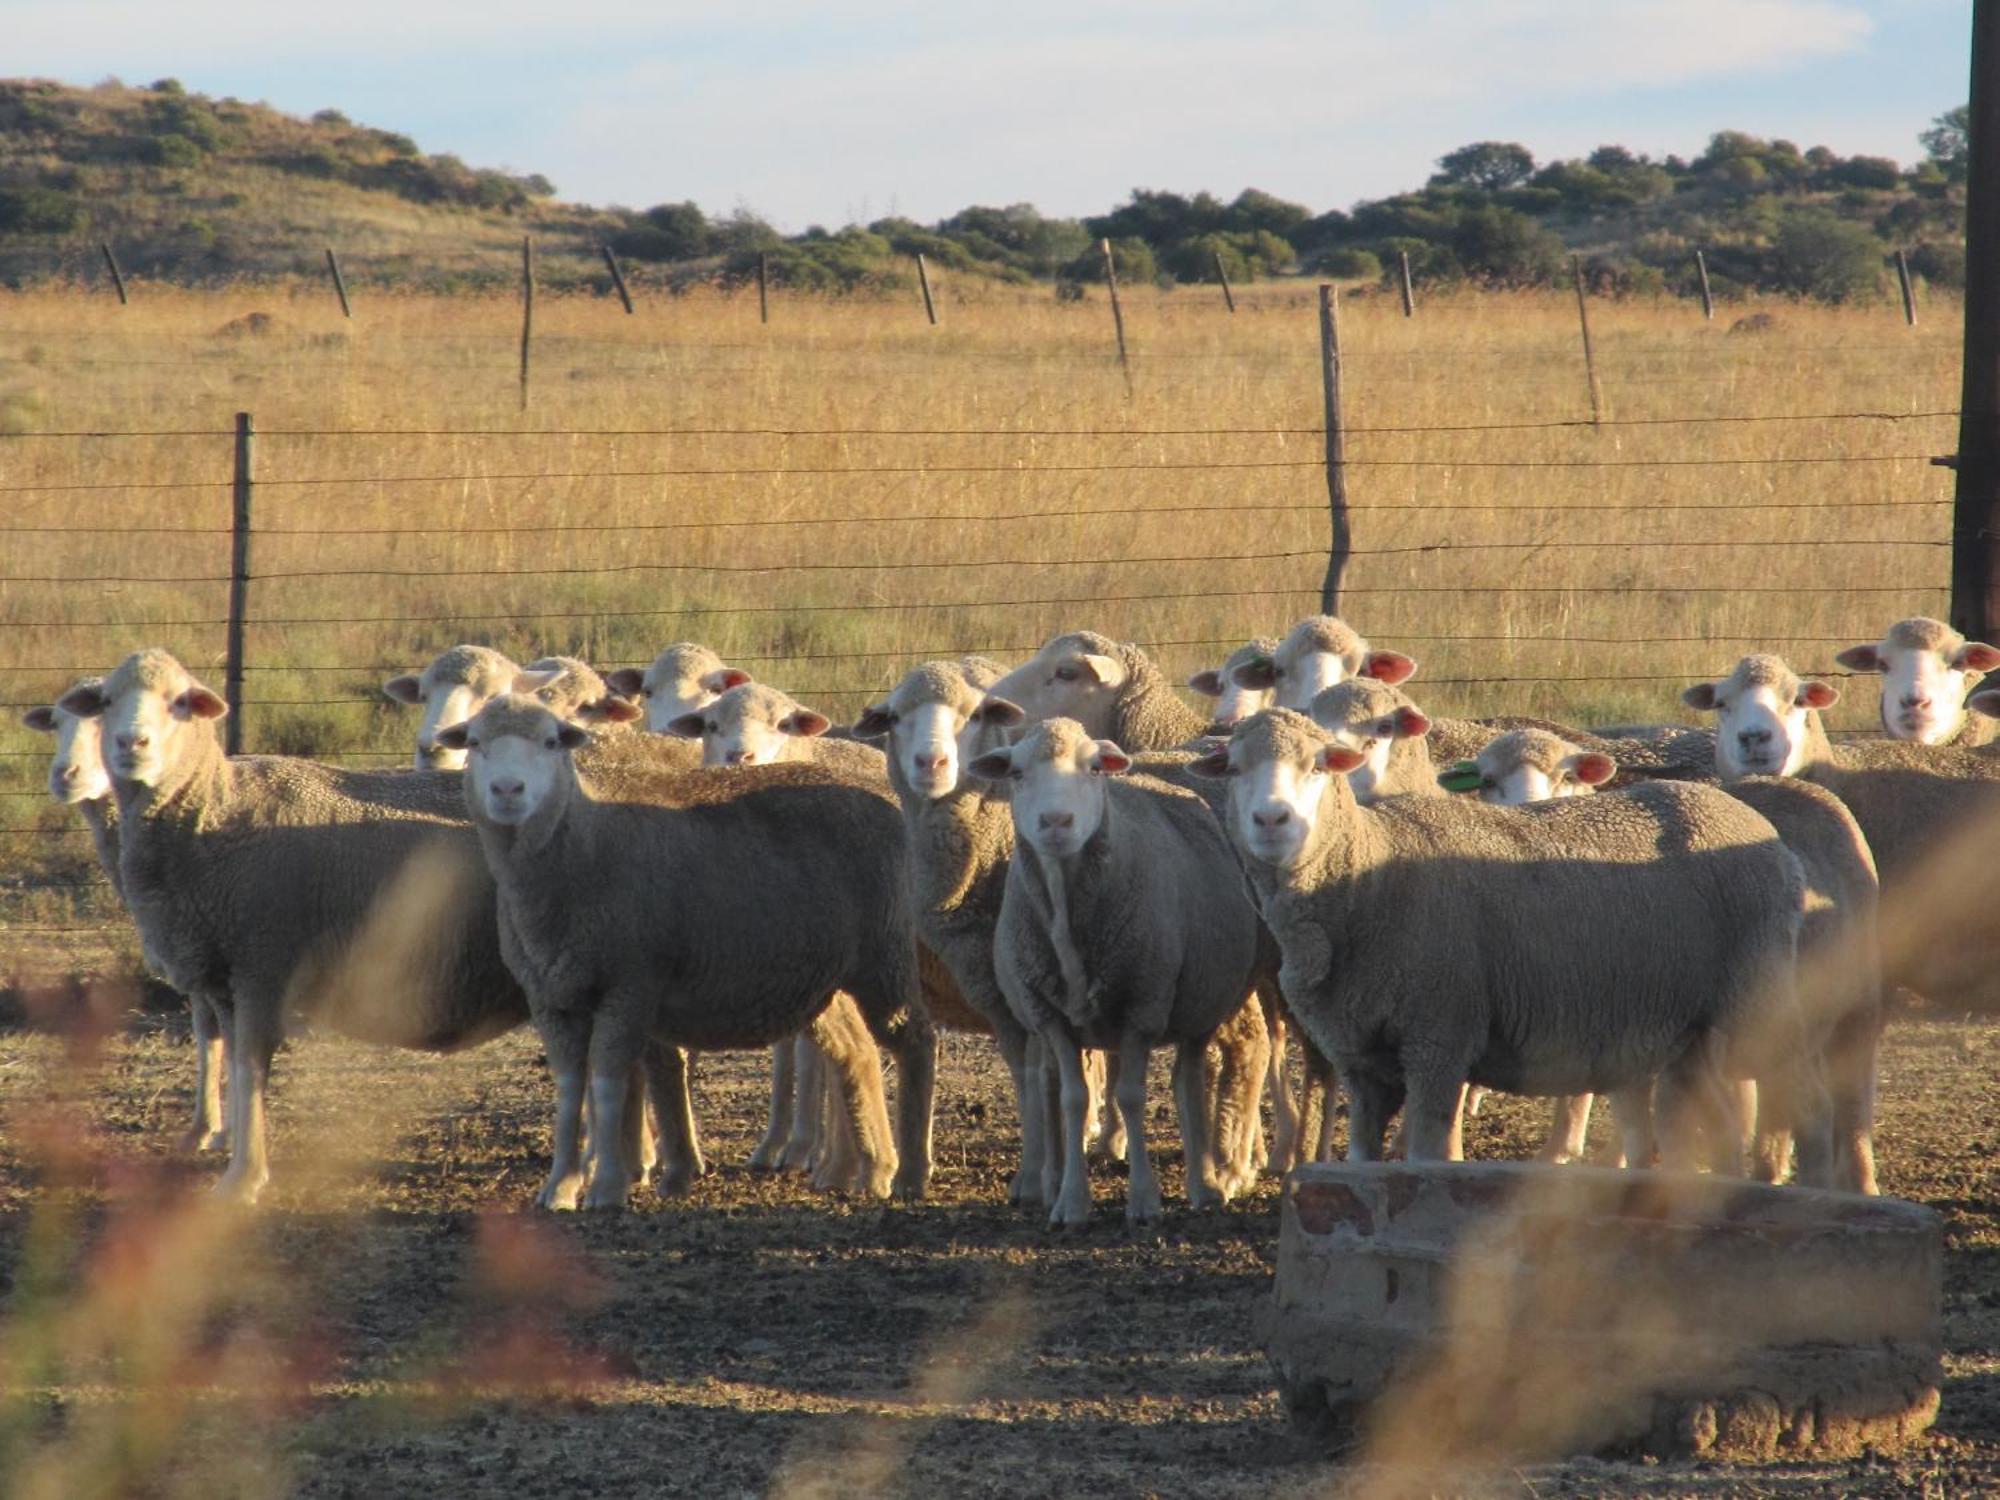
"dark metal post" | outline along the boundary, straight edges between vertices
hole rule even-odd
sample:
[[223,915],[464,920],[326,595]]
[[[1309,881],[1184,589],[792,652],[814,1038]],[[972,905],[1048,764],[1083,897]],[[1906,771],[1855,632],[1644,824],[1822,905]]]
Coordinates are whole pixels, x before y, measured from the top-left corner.
[[2000,622],[2000,0],[1976,0],[1973,6],[1969,106],[1969,154],[1966,211],[1966,281],[1960,430],[1953,523],[1950,612],[1952,625],[1972,639],[1990,639]]
[[1917,314],[1912,282],[1905,251],[1900,248],[1894,253],[1899,280],[1901,295],[1907,326],[1914,327],[1917,322]]
[[126,284],[109,242],[100,242],[100,248],[103,258],[113,280],[114,286],[121,306],[129,303]]
[[634,305],[624,278],[615,256],[609,245],[600,245],[601,253],[625,312],[631,316],[634,312]]
[[347,291],[335,252],[332,247],[328,247],[325,253],[328,267],[344,318],[351,320],[351,308]]
[[1712,320],[1714,313],[1711,286],[1704,253],[1697,248],[1694,254],[1700,296],[1705,320]]
[[1323,282],[1319,287],[1319,315],[1324,407],[1325,456],[1330,518],[1330,541],[1328,562],[1321,592],[1321,613],[1339,614],[1342,578],[1351,550],[1352,540],[1344,471],[1344,436],[1342,424],[1341,367],[1336,288]]
[[1219,251],[1212,254],[1214,268],[1228,311],[1233,315],[1236,309],[1231,288]]
[[226,642],[225,701],[229,710],[223,725],[226,754],[242,754],[243,730],[242,682],[244,667],[244,644],[252,532],[253,454],[254,426],[250,412],[238,412],[235,421],[232,497],[232,554]]
[[761,323],[769,323],[768,285],[768,255],[765,251],[758,254],[757,271],[757,281]]
[[918,253],[915,258],[921,286],[925,310],[930,324],[935,327],[938,321],[925,259],[923,253]]
[[1127,367],[1127,352],[1113,252],[1108,238],[1102,238],[1099,243],[1113,316],[1120,367]]
[[519,368],[519,402],[521,410],[526,410],[529,403],[532,322],[535,290],[532,238],[524,236],[522,244],[523,308]]

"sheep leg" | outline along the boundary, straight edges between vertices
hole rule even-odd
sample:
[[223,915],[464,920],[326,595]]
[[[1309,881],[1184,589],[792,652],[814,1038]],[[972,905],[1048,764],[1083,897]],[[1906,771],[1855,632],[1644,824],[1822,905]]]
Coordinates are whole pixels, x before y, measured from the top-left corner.
[[[552,1211],[574,1211],[586,1183],[581,1147],[591,1023],[588,1011],[570,1009],[537,1015],[536,1022],[555,1086],[556,1098],[550,1171],[537,1199],[539,1206]],[[601,1118],[596,1123],[600,1157],[605,1149]]]
[[232,1034],[229,1062],[230,1165],[216,1184],[215,1192],[221,1198],[246,1205],[255,1203],[269,1179],[265,1106],[270,1064],[281,1037],[276,1018],[279,1007],[232,995],[229,1018]]
[[1742,1176],[1742,1132],[1736,1093],[1722,1072],[1717,1043],[1711,1038],[1696,1041],[1660,1075],[1657,1096],[1659,1164],[1668,1171],[1693,1171],[1699,1167],[1698,1135],[1705,1116],[1711,1127],[1713,1169],[1721,1175]]
[[[1061,1185],[1054,1197],[1049,1223],[1050,1228],[1081,1227],[1089,1222],[1090,1190],[1085,1141],[1088,1094],[1081,1046],[1057,1024],[1042,1031],[1045,1050],[1054,1063],[1059,1086],[1061,1125],[1058,1139],[1061,1156]],[[1137,1155],[1144,1137],[1137,1144],[1128,1139],[1128,1154]]]
[[607,996],[589,1027],[586,1078],[598,1143],[582,1207],[591,1210],[614,1210],[626,1207],[637,1162],[628,1156],[634,1136],[630,1126],[631,1107],[643,1098],[643,1088],[633,1088],[634,1079],[644,1079],[640,1064],[649,1039],[642,1006],[632,997]]
[[[789,1132],[779,1155],[780,1166],[786,1170],[816,1171],[824,1166],[824,1157],[833,1147],[822,1140],[819,1125],[824,1112],[827,1083],[826,1058],[810,1036],[802,1034],[788,1043],[792,1061],[789,1068],[790,1096],[788,1103]],[[830,1004],[852,1010],[852,1002],[844,994],[836,993]],[[850,1023],[858,1026],[858,1016]]]
[[1268,1072],[1270,1039],[1263,1005],[1253,992],[1238,1013],[1215,1034],[1213,1044],[1222,1063],[1211,1094],[1210,1152],[1218,1171],[1218,1185],[1224,1202],[1252,1189],[1259,1173],[1258,1148],[1262,1143],[1261,1094]]
[[1827,1046],[1827,1069],[1833,1105],[1834,1147],[1838,1160],[1840,1187],[1872,1196],[1878,1192],[1871,1138],[1872,1134],[1881,1025],[1878,1005],[1849,1013],[1836,1024]]
[[1063,1131],[1060,1090],[1061,1080],[1059,1064],[1038,1032],[1030,1040],[1031,1091],[1035,1102],[1035,1116],[1038,1121],[1038,1156],[1042,1185],[1041,1202],[1053,1208],[1060,1199],[1064,1158],[1062,1149]]
[[1028,1054],[1030,1039],[1010,1018],[1007,1024],[996,1021],[994,1027],[995,1044],[1007,1068],[1015,1099],[1021,1135],[1021,1151],[1018,1169],[1009,1183],[1008,1202],[1013,1207],[1037,1201],[1040,1187],[1040,1161],[1038,1151],[1031,1155],[1031,1139],[1038,1148],[1039,1130],[1031,1130],[1031,1123],[1039,1117],[1031,1099]]
[[[1146,1143],[1146,1074],[1150,1048],[1148,1038],[1129,1032],[1119,1038],[1114,1101],[1124,1126],[1129,1177],[1126,1213],[1127,1224],[1148,1224],[1158,1219],[1162,1209],[1161,1191]],[[1193,1060],[1194,1103],[1198,1111],[1205,1102],[1200,1096],[1201,1061],[1198,1051]],[[1198,1115],[1196,1141],[1201,1145],[1204,1116]],[[1189,1157],[1191,1173],[1199,1158]],[[1177,1091],[1186,1092],[1180,1089],[1177,1066]]]
[[643,1187],[650,1178],[657,1161],[657,1145],[652,1121],[648,1118],[646,1068],[642,1058],[633,1063],[628,1074],[625,1101],[622,1111],[622,1149],[632,1188]]
[[1334,1141],[1337,1122],[1336,1073],[1332,1061],[1301,1031],[1304,1088],[1301,1109],[1303,1133],[1302,1147],[1309,1141],[1312,1161],[1331,1161],[1335,1153]]
[[1796,1141],[1799,1181],[1808,1187],[1829,1188],[1837,1185],[1834,1162],[1831,1105],[1817,1051],[1803,1047],[1780,1061],[1772,1073],[1758,1079],[1760,1130],[1768,1117],[1772,1133],[1788,1130]]
[[1406,1076],[1407,1097],[1404,1104],[1402,1134],[1405,1161],[1448,1161],[1462,1158],[1462,1149],[1453,1154],[1458,1145],[1458,1122],[1466,1089],[1462,1074],[1455,1076],[1436,1063],[1411,1070]]
[[748,1166],[752,1171],[765,1172],[778,1170],[782,1164],[783,1151],[792,1129],[792,1115],[795,1086],[795,1050],[788,1038],[771,1049],[771,1083],[767,1129],[749,1157]]
[[837,998],[813,1022],[812,1037],[823,1055],[852,1135],[858,1163],[847,1176],[861,1193],[877,1198],[888,1197],[898,1170],[896,1147],[892,1144],[882,1082],[880,1060],[875,1043],[853,1006],[840,1006]]
[[188,999],[195,1051],[196,1075],[194,1122],[178,1142],[178,1149],[188,1152],[202,1152],[226,1148],[230,1136],[223,1116],[223,1075],[229,1064],[225,1027],[214,1003],[207,996],[191,995]]
[[899,1149],[903,1158],[896,1185],[897,1196],[906,1201],[921,1200],[927,1192],[934,1159],[933,1127],[938,1046],[937,1037],[926,1016],[915,1010],[892,1047],[898,1067]]
[[[1641,1083],[1614,1090],[1608,1095],[1621,1144],[1613,1166],[1645,1169],[1652,1165],[1656,1146],[1653,1128],[1652,1081],[1648,1079]],[[1589,1100],[1590,1095],[1572,1097]]]
[[666,1196],[684,1195],[707,1169],[701,1155],[688,1085],[688,1055],[683,1049],[654,1040],[648,1043],[644,1056],[647,1084],[659,1130],[659,1173],[655,1189]]
[[1186,1192],[1191,1208],[1212,1209],[1227,1201],[1232,1184],[1218,1168],[1218,1142],[1225,1137],[1219,1115],[1228,1112],[1232,1094],[1238,1103],[1242,1093],[1240,1080],[1226,1078],[1211,1100],[1202,1086],[1206,1042],[1183,1041],[1178,1047],[1172,1076],[1182,1144]]
[[1287,1068],[1287,1024],[1282,1004],[1275,1003],[1269,1007],[1267,1019],[1270,1048],[1267,1081],[1273,1116],[1272,1144],[1269,1161],[1274,1171],[1282,1175],[1301,1162],[1307,1149],[1306,1121],[1298,1098],[1291,1089]]
[[1405,1089],[1401,1076],[1365,1067],[1359,1068],[1337,1066],[1342,1086],[1350,1098],[1348,1158],[1350,1162],[1381,1161],[1389,1122],[1403,1104]]
[[1084,1053],[1085,1076],[1090,1089],[1090,1103],[1086,1126],[1090,1157],[1108,1162],[1125,1160],[1128,1152],[1128,1132],[1114,1102],[1121,1074],[1121,1060],[1115,1051],[1091,1049]]
[[1793,1147],[1792,1133],[1789,1127],[1776,1124],[1762,1103],[1756,1080],[1747,1079],[1736,1082],[1738,1121],[1748,1126],[1744,1147],[1754,1180],[1772,1184],[1782,1183],[1790,1172]]
[[1546,1161],[1558,1164],[1580,1162],[1586,1158],[1588,1122],[1594,1098],[1592,1094],[1557,1095],[1551,1102],[1551,1121],[1548,1135],[1540,1155]]

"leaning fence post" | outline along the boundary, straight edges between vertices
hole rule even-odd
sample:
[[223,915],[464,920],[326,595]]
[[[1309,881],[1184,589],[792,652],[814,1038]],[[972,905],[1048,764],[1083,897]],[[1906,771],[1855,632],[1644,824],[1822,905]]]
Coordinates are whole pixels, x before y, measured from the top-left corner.
[[1414,316],[1414,299],[1412,278],[1408,251],[1398,251],[1402,303],[1405,317],[1409,318]]
[[532,238],[524,236],[522,244],[523,308],[519,366],[519,402],[521,410],[526,410],[529,403],[531,339],[534,298],[534,268]]
[[351,320],[352,315],[348,295],[334,249],[329,246],[325,252],[327,264],[344,318]]
[[614,287],[623,305],[625,312],[631,316],[634,312],[634,305],[621,270],[609,244],[601,244],[600,248],[602,256],[612,279]]
[[1108,237],[1100,239],[1100,248],[1113,318],[1120,367],[1125,376],[1129,395],[1131,384],[1121,306],[1112,248]]
[[225,754],[242,754],[243,730],[242,682],[244,669],[244,644],[252,530],[253,460],[254,425],[250,412],[236,413],[232,492],[232,556],[226,642],[225,701],[229,710],[224,722]]
[[761,323],[768,324],[769,319],[768,288],[768,253],[759,252],[757,264],[757,281]]
[[1900,285],[1901,294],[1907,326],[1914,327],[1918,321],[1912,281],[1905,251],[1900,248],[1894,253]]
[[1321,613],[1339,614],[1342,576],[1350,555],[1352,539],[1344,471],[1344,435],[1342,423],[1341,366],[1336,289],[1329,283],[1319,285],[1320,344],[1323,381],[1326,481],[1329,496],[1330,536],[1328,563],[1321,591]]
[[915,257],[926,312],[929,323],[934,327],[938,321],[924,255],[919,251]]
[[1594,354],[1588,318],[1584,279],[1580,256],[1572,256],[1572,263],[1576,297],[1579,315],[1582,344],[1589,390],[1592,423],[1597,426],[1603,419],[1603,397],[1594,362]]
[[129,304],[126,284],[109,242],[99,242],[102,256],[113,280],[114,286],[121,306]]
[[1212,255],[1213,265],[1228,311],[1233,315],[1236,310],[1231,287],[1219,251],[1214,251]]
[[1700,296],[1705,320],[1713,320],[1713,302],[1710,281],[1704,253],[1698,248],[1694,253]]

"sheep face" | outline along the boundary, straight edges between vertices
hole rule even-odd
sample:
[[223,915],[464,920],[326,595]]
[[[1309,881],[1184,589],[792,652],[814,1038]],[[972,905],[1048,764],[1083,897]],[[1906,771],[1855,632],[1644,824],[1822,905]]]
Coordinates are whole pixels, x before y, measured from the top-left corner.
[[515,675],[507,690],[535,697],[560,718],[588,725],[604,725],[633,722],[642,716],[641,708],[613,689],[590,665],[574,657],[555,656],[540,658]]
[[1036,726],[1015,746],[987,751],[971,762],[971,772],[984,779],[1011,782],[1010,805],[1017,837],[1048,858],[1064,858],[1084,848],[1103,824],[1106,798],[1104,777],[1124,774],[1132,761],[1113,742],[1093,738],[1074,720],[1059,718]]
[[780,691],[754,682],[734,686],[700,711],[678,716],[669,726],[670,733],[702,739],[703,765],[710,767],[764,764],[796,758],[802,740],[823,734],[831,725],[825,716],[801,706]]
[[1482,779],[1478,791],[1479,799],[1492,805],[1515,806],[1591,793],[1615,773],[1616,765],[1608,755],[1583,751],[1555,735],[1539,730],[1518,730],[1501,735],[1487,745],[1474,760]]
[[1348,776],[1358,801],[1372,801],[1388,772],[1396,740],[1420,738],[1430,731],[1430,720],[1397,690],[1373,679],[1359,678],[1322,691],[1311,702],[1310,716],[1335,744],[1360,754],[1362,761]]
[[1857,672],[1881,672],[1880,717],[1889,736],[1934,746],[1953,739],[1964,726],[1966,696],[1987,673],[2000,666],[2000,650],[1983,642],[1969,642],[1940,621],[1919,617],[1896,622],[1879,643],[1854,647],[1837,654],[1840,665]]
[[1229,778],[1230,834],[1247,856],[1283,870],[1297,865],[1315,840],[1333,778],[1353,773],[1363,763],[1362,753],[1334,743],[1315,723],[1296,712],[1279,709],[1258,714],[1237,730],[1229,744],[1192,763],[1191,769],[1200,775]]
[[1692,686],[1682,696],[1689,707],[1717,713],[1716,756],[1718,769],[1725,781],[1752,775],[1795,775],[1805,762],[1808,746],[1808,715],[1838,702],[1838,691],[1822,681],[1799,679],[1779,657],[1758,655],[1743,658],[1728,679]]
[[465,755],[467,791],[478,814],[497,826],[512,827],[526,823],[542,808],[569,775],[568,755],[588,741],[590,733],[581,726],[566,723],[531,696],[510,693],[489,703],[468,723],[448,727],[439,733],[439,742]]
[[1320,692],[1356,677],[1372,677],[1394,686],[1414,674],[1416,663],[1400,653],[1370,650],[1364,640],[1335,616],[1314,616],[1298,623],[1268,657],[1252,660],[1232,670],[1232,679],[1245,688],[1269,690],[1272,705],[1306,713]]
[[1129,673],[1115,643],[1098,633],[1085,631],[1060,635],[1047,642],[1032,658],[990,685],[988,694],[1019,706],[1029,720],[1040,721],[1061,717],[1077,720],[1092,734],[1105,733]]
[[71,689],[55,707],[73,716],[99,719],[100,748],[111,777],[143,786],[157,786],[177,760],[182,745],[189,737],[211,732],[201,722],[222,718],[228,711],[223,698],[192,677],[171,654],[153,647],[133,654],[102,684],[83,684]]
[[1188,679],[1190,689],[1205,698],[1212,700],[1210,726],[1212,733],[1225,734],[1236,724],[1271,705],[1272,694],[1269,689],[1247,687],[1235,679],[1236,670],[1261,660],[1269,660],[1278,643],[1272,638],[1260,638],[1238,648],[1217,668],[1197,672]]
[[439,730],[471,720],[487,703],[510,690],[521,669],[502,653],[481,646],[459,645],[441,653],[419,673],[402,674],[384,684],[385,695],[396,701],[422,707],[424,713],[417,732],[415,763],[418,769],[458,770],[465,766],[465,755],[438,743]]
[[911,670],[886,699],[867,708],[853,727],[861,739],[880,741],[903,781],[917,796],[933,801],[953,794],[961,783],[961,770],[983,752],[995,748],[1004,732],[1023,720],[1023,710],[1008,699],[980,692],[964,663],[932,661]]
[[631,668],[619,669],[608,677],[609,686],[618,693],[639,699],[649,732],[669,735],[674,720],[705,708],[725,692],[751,681],[750,673],[724,664],[712,649],[695,643],[681,642],[664,648],[642,674]]
[[[55,736],[55,749],[49,772],[49,789],[56,802],[70,805],[107,798],[112,791],[102,752],[101,718],[75,715],[57,706],[42,706],[29,710],[22,718],[26,727]],[[102,679],[91,679],[77,686],[100,687]]]

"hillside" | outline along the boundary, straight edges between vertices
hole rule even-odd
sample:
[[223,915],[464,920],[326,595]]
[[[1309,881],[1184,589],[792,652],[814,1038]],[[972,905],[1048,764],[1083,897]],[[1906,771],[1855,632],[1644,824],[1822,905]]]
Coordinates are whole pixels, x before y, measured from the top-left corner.
[[1882,295],[1891,253],[1905,250],[1917,275],[1941,287],[1963,283],[1963,114],[1954,110],[1921,136],[1929,154],[1914,166],[1719,130],[1695,157],[1650,158],[1610,144],[1584,158],[1540,163],[1518,143],[1478,142],[1446,155],[1427,185],[1393,197],[1324,213],[1250,188],[1232,199],[1144,190],[1105,214],[1076,220],[1044,216],[1029,204],[968,208],[931,226],[900,218],[783,238],[748,211],[713,220],[693,203],[664,203],[642,211],[562,204],[545,178],[471,167],[451,155],[426,155],[405,135],[353,123],[332,109],[302,120],[260,104],[188,94],[170,78],[143,89],[108,83],[84,90],[41,81],[0,81],[0,285],[96,272],[96,243],[110,241],[130,271],[183,282],[322,274],[324,248],[337,246],[352,279],[439,289],[512,280],[521,235],[535,235],[549,283],[602,282],[599,246],[610,245],[642,281],[744,280],[764,255],[779,284],[829,292],[906,285],[915,253],[955,275],[1077,288],[1102,276],[1095,241],[1110,238],[1121,278],[1165,284],[1212,281],[1217,265],[1238,282],[1308,272],[1363,283],[1383,280],[1406,253],[1417,281],[1533,285],[1565,276],[1570,253],[1585,255],[1594,283],[1609,292],[1692,291],[1694,249],[1704,250],[1718,294],[1764,290],[1838,301]]

